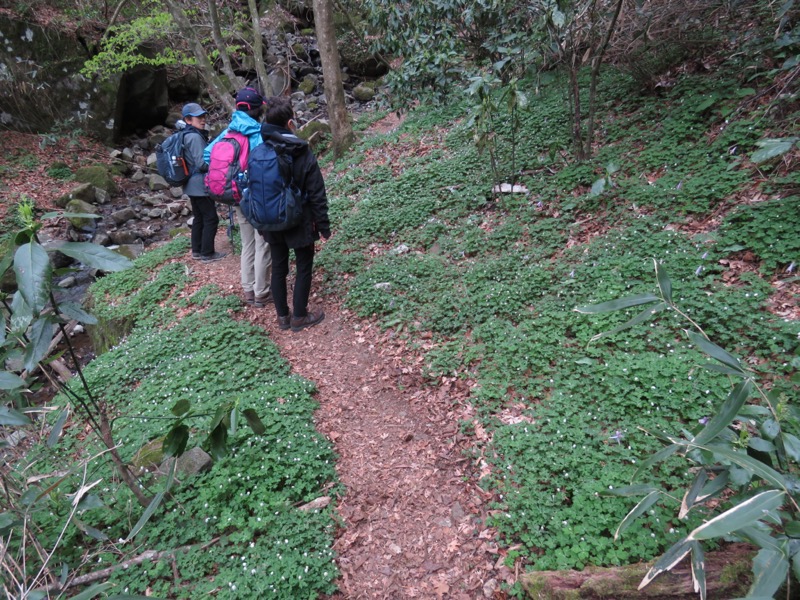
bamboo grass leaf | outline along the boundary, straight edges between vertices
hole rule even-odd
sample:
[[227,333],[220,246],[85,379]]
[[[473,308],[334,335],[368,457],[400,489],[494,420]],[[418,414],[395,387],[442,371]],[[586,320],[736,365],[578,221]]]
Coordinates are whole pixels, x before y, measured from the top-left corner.
[[672,304],[672,283],[666,272],[655,259],[653,260],[657,279],[660,290],[664,299],[668,303]]
[[[7,371],[0,371],[0,390],[11,390],[26,386],[26,381],[14,373]],[[0,407],[0,425],[7,424],[28,424],[29,422],[24,423],[3,423],[2,419],[4,407]]]
[[597,314],[616,311],[634,306],[660,301],[662,299],[652,294],[642,294],[614,300],[594,305],[589,305],[580,307],[576,307],[576,311],[583,314]]
[[47,447],[52,448],[57,444],[62,432],[65,423],[69,414],[69,408],[67,405],[60,413],[49,435],[46,443]]
[[715,438],[727,427],[734,421],[751,392],[752,388],[752,381],[747,379],[738,383],[729,394],[725,401],[719,410],[700,432],[695,437],[691,442],[692,445],[702,445],[711,441]]
[[701,600],[706,600],[707,595],[705,567],[704,552],[701,545],[695,542],[692,548],[692,557],[691,568],[694,592],[699,593]]
[[765,513],[775,510],[782,505],[785,499],[785,493],[781,490],[767,490],[733,507],[700,526],[690,533],[687,539],[692,540],[700,540],[711,539],[727,535],[742,528],[750,526],[756,521],[764,517]]
[[678,451],[681,446],[673,443],[672,445],[666,446],[640,463],[639,467],[633,475],[633,479],[635,479],[642,473],[648,470],[652,466],[666,459]]
[[725,458],[763,480],[774,486],[786,490],[786,482],[782,474],[761,462],[749,456],[743,452],[737,452],[728,447],[712,445],[708,445],[699,447]]
[[789,562],[785,554],[779,550],[767,549],[761,549],[757,554],[753,561],[753,569],[754,581],[748,593],[749,596],[760,596],[772,598],[786,581],[789,569]]
[[127,542],[132,540],[144,527],[159,507],[165,495],[171,488],[174,478],[177,461],[173,461],[170,468],[164,490],[157,493],[148,506],[125,540]]
[[620,524],[614,534],[614,540],[618,539],[619,535],[623,533],[636,519],[658,501],[661,495],[661,491],[655,489],[642,499],[626,516]]
[[661,573],[668,571],[678,564],[693,548],[693,544],[691,540],[687,539],[682,539],[676,543],[661,556],[651,568],[640,583],[638,589],[642,589]]
[[687,335],[698,348],[710,357],[743,374],[744,370],[738,359],[723,349],[696,332],[687,331]]
[[706,471],[701,469],[697,474],[692,484],[683,497],[679,513],[679,519],[684,519],[688,513],[695,504],[698,496],[705,485],[707,481]]
[[[32,422],[26,415],[14,409],[3,406],[0,406],[0,426],[19,426],[32,424]],[[3,371],[0,375],[0,380],[2,375],[12,375],[9,373]],[[1,389],[12,389],[10,388],[0,388]]]
[[630,320],[625,323],[610,330],[596,335],[591,338],[592,342],[607,336],[612,335],[624,330],[640,324],[648,320],[657,313],[667,308],[666,304],[662,302],[646,309]]

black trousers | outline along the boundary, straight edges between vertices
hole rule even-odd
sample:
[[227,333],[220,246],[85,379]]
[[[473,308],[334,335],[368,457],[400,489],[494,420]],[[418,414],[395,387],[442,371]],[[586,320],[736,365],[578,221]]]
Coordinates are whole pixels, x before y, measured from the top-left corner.
[[199,254],[207,256],[215,253],[215,238],[220,220],[216,210],[215,202],[207,197],[194,197],[190,196],[191,205],[193,214],[193,220],[191,234],[191,248],[193,254]]
[[[307,315],[307,307],[311,286],[313,263],[315,248],[313,243],[305,247],[294,249],[296,264],[296,274],[292,300],[293,308],[292,314],[296,317],[303,317]],[[289,247],[282,243],[269,244],[272,260],[271,291],[278,316],[285,316],[289,314],[289,310],[287,298],[287,278],[289,271]]]

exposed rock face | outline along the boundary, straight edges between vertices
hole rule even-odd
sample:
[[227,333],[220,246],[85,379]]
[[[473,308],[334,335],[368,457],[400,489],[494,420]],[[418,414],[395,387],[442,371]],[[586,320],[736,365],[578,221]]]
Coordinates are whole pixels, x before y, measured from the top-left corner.
[[0,14],[0,126],[22,131],[49,132],[56,124],[68,128],[82,128],[104,141],[111,141],[114,133],[118,79],[105,83],[94,82],[79,74],[89,55],[76,36],[53,30],[45,30],[36,25],[10,19]]

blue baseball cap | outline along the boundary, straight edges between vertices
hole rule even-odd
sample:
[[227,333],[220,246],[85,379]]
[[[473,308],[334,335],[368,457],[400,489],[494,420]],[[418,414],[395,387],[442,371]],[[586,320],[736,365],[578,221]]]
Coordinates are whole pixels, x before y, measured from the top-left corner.
[[198,104],[196,103],[188,103],[183,107],[182,111],[182,115],[184,118],[189,116],[194,117],[199,117],[208,113]]

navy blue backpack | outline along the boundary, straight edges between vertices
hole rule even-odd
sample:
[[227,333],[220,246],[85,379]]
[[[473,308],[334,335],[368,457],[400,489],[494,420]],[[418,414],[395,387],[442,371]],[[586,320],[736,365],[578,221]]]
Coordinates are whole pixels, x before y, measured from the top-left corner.
[[261,231],[284,231],[297,226],[302,220],[303,210],[301,192],[293,183],[291,172],[291,157],[288,153],[278,152],[271,142],[267,141],[251,150],[248,164],[249,186],[240,203],[240,208],[245,217],[254,228]]
[[156,146],[156,166],[159,174],[172,186],[182,186],[188,181],[190,174],[189,169],[183,154],[184,135],[189,131],[185,129],[172,134],[161,143]]

